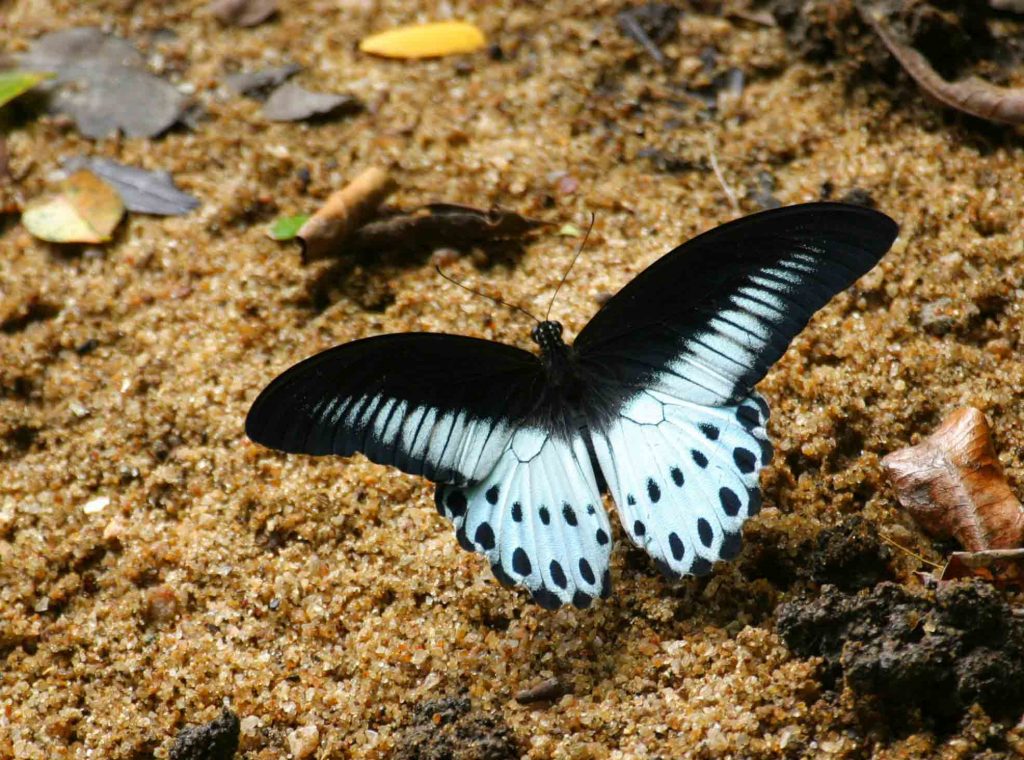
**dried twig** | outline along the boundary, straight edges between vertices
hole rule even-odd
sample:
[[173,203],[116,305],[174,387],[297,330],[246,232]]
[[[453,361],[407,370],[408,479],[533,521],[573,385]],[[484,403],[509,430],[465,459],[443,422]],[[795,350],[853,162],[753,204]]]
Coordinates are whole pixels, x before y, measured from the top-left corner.
[[709,158],[711,166],[716,177],[727,197],[734,211],[739,212],[740,208],[736,195],[726,181],[718,163],[715,147],[714,140],[710,133],[705,133],[709,154]]
[[974,76],[952,82],[945,80],[938,74],[924,55],[914,48],[897,40],[888,28],[877,10],[862,9],[861,14],[899,63],[923,90],[939,101],[962,112],[984,119],[1015,124],[1024,123],[1024,89],[1000,87]]
[[531,687],[518,691],[515,696],[516,701],[522,704],[530,704],[547,701],[553,701],[560,698],[569,691],[561,682],[557,677],[552,677],[541,682]]
[[363,172],[342,189],[333,193],[319,210],[303,224],[296,235],[303,245],[303,256],[306,261],[322,258],[336,251],[353,232],[366,223],[384,200],[395,188],[395,184],[386,171],[372,166]]

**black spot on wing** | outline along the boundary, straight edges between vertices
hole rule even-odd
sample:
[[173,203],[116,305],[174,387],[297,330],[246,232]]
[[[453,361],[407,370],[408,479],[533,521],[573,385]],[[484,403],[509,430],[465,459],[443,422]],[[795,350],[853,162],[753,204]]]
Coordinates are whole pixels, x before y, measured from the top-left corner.
[[604,530],[599,528],[596,532],[596,540],[598,544],[603,546],[608,544],[610,539],[608,535]]
[[549,568],[552,580],[560,589],[566,589],[568,581],[563,569],[558,561],[552,560]]
[[490,487],[485,493],[485,497],[489,504],[496,505],[498,500],[499,494],[499,486],[496,484]]
[[545,587],[541,587],[531,593],[531,597],[533,601],[543,608],[549,610],[555,610],[562,606],[563,602],[559,596]]
[[760,425],[760,421],[756,409],[742,404],[736,408],[736,417],[739,423],[748,431]]
[[646,534],[646,527],[644,523],[639,520],[635,520],[633,527],[633,531],[636,536],[641,537]]
[[721,559],[726,560],[734,559],[740,553],[742,542],[741,534],[738,532],[732,533],[727,531],[724,536],[722,544],[719,550],[719,555]]
[[581,590],[577,590],[574,594],[572,602],[574,606],[580,609],[585,609],[591,606],[593,598],[589,595]]
[[697,556],[688,571],[689,574],[699,577],[707,576],[712,570],[713,566],[711,562],[704,558]]
[[669,536],[669,541],[670,549],[675,560],[680,562],[683,558],[685,553],[685,547],[679,536],[673,531]]
[[704,518],[699,518],[697,524],[699,537],[702,544],[706,547],[710,547],[713,542],[714,535],[712,527],[708,521]]
[[541,521],[545,526],[550,524],[550,515],[549,510],[544,506],[539,507],[539,516]]
[[756,458],[752,452],[742,447],[736,447],[733,451],[733,459],[736,466],[741,473],[748,474],[754,471],[756,464]]
[[516,522],[522,522],[523,517],[522,506],[519,502],[514,502],[512,506],[511,513],[512,519]]
[[670,471],[671,476],[673,481],[677,487],[682,487],[684,484],[684,477],[682,471],[677,467],[672,467]]
[[694,462],[702,469],[707,467],[708,463],[708,458],[700,451],[695,449],[691,451],[691,455]]
[[578,563],[581,577],[589,584],[592,585],[596,583],[596,577],[589,563],[585,558],[581,558]]
[[477,528],[475,532],[475,541],[486,551],[493,549],[495,545],[495,536],[491,527],[488,522],[482,522]]
[[562,511],[563,517],[565,521],[569,526],[574,527],[578,526],[578,521],[575,512],[569,504],[565,503],[564,502]]
[[736,493],[727,487],[722,487],[719,491],[719,495],[720,503],[724,512],[731,517],[736,516],[739,512],[741,505],[739,498]]
[[700,423],[699,428],[703,435],[710,440],[713,441],[718,439],[720,432],[717,427],[709,423]]
[[657,503],[661,497],[661,492],[659,487],[653,479],[648,479],[647,484],[647,489],[650,500],[654,503]]
[[532,565],[528,556],[522,547],[517,547],[513,553],[513,557],[512,566],[514,571],[520,575],[525,577],[530,575],[532,571]]
[[454,489],[447,494],[446,502],[449,512],[456,517],[464,516],[467,505],[467,501],[464,492]]
[[493,574],[500,584],[506,587],[511,587],[515,585],[515,580],[507,574],[500,563],[496,562],[491,564],[491,569]]

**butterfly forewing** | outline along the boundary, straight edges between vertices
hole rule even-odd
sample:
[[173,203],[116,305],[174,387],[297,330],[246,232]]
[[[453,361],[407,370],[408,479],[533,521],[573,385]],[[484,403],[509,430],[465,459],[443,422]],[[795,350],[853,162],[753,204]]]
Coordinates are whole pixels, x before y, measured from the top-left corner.
[[745,397],[819,308],[875,265],[892,244],[898,229],[889,217],[869,209],[841,204],[817,203],[782,208],[742,218],[706,232],[665,255],[628,284],[583,328],[574,345],[581,362],[597,376],[613,379],[625,390],[622,405],[634,396],[629,390],[656,389],[678,398],[709,406],[736,403]]
[[275,379],[254,402],[246,421],[246,433],[254,442],[292,453],[349,455],[360,451],[376,463],[387,464],[437,482],[467,484],[485,477],[494,467],[516,429],[534,408],[544,373],[536,355],[504,344],[454,335],[413,333],[375,337],[337,346],[301,362]]

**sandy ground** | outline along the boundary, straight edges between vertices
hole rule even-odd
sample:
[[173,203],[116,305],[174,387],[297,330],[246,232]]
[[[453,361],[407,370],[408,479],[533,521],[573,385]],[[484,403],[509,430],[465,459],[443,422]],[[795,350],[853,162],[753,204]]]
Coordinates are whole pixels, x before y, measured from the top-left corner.
[[[776,459],[764,474],[765,509],[748,527],[746,553],[768,545],[797,563],[809,537],[851,514],[863,514],[880,533],[935,561],[940,555],[899,510],[878,466],[881,455],[920,438],[957,405],[975,404],[988,414],[1012,486],[1024,491],[1021,312],[1024,277],[1020,132],[962,120],[924,100],[906,79],[852,81],[843,67],[796,61],[776,28],[689,11],[667,52],[681,64],[667,75],[615,27],[616,4],[558,0],[542,3],[295,1],[272,24],[228,30],[201,13],[202,2],[135,3],[16,0],[5,5],[9,51],[47,30],[101,23],[162,55],[168,78],[193,85],[208,114],[195,131],[177,130],[160,139],[85,140],[63,119],[39,118],[8,135],[12,169],[24,199],[50,189],[59,158],[88,152],[171,172],[204,206],[181,219],[132,216],[109,246],[68,251],[37,242],[9,217],[0,241],[0,661],[0,758],[165,758],[178,729],[215,718],[225,700],[242,720],[242,758],[286,757],[293,730],[316,726],[316,757],[380,757],[403,742],[418,704],[463,693],[476,713],[506,725],[528,757],[966,757],[986,746],[990,723],[982,713],[940,735],[912,728],[881,735],[858,718],[856,696],[822,689],[813,662],[792,658],[772,628],[773,609],[796,590],[732,562],[705,579],[669,584],[616,533],[614,596],[590,610],[544,611],[494,582],[481,557],[461,551],[433,507],[429,483],[365,461],[282,456],[246,442],[241,427],[249,402],[278,371],[321,348],[367,335],[411,329],[456,332],[528,346],[529,322],[438,279],[426,255],[302,265],[296,248],[267,239],[264,226],[279,214],[307,211],[367,165],[389,166],[401,185],[392,201],[409,206],[436,200],[505,207],[562,223],[597,215],[595,231],[553,310],[574,334],[608,295],[679,241],[736,215],[709,165],[709,145],[747,212],[768,176],[779,202],[796,203],[860,188],[901,224],[901,236],[881,265],[823,310],[759,387],[771,402]],[[363,113],[311,125],[266,123],[256,102],[218,91],[225,74],[285,60],[307,66],[299,81],[314,89],[351,92],[367,104]],[[515,256],[464,255],[449,274],[535,310],[543,310],[576,241],[544,233]],[[415,63],[378,61],[357,53],[356,40],[383,27],[447,15],[474,19],[505,54]],[[746,86],[711,115],[681,91],[710,79],[699,54],[710,47],[717,71],[740,67]],[[512,695],[554,675],[574,692],[551,704],[520,707]],[[950,320],[944,335],[921,329],[922,308],[943,298]],[[662,171],[641,151],[652,148],[679,159],[675,172]],[[903,580],[918,564],[899,554],[895,562]],[[82,506],[101,496],[110,504],[90,514]]]

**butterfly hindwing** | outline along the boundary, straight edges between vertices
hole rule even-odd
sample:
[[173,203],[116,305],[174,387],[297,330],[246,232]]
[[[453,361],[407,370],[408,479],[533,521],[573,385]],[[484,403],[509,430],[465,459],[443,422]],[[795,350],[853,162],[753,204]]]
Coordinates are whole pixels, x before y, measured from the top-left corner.
[[611,531],[583,439],[577,436],[570,441],[560,440],[539,429],[522,428],[516,432],[493,470],[479,482],[469,487],[438,485],[434,496],[439,512],[453,522],[462,547],[482,553],[488,558],[495,575],[504,585],[522,585],[530,591],[534,601],[550,609],[567,603],[586,608],[594,598],[611,592],[608,568],[611,545]]
[[246,434],[254,441],[287,452],[348,455],[360,451],[373,461],[436,481],[462,484],[474,482],[492,470],[517,427],[535,404],[536,387],[542,380],[542,367],[537,356],[512,346],[455,335],[411,333],[368,338],[332,348],[295,365],[273,381],[254,402],[246,421]]
[[646,550],[667,575],[707,575],[715,561],[734,558],[740,549],[740,530],[744,521],[759,510],[758,472],[772,457],[765,430],[768,407],[757,393],[735,406],[706,407],[653,391],[644,391],[625,404],[618,419],[592,438],[596,456],[615,502],[625,531],[636,545]]

